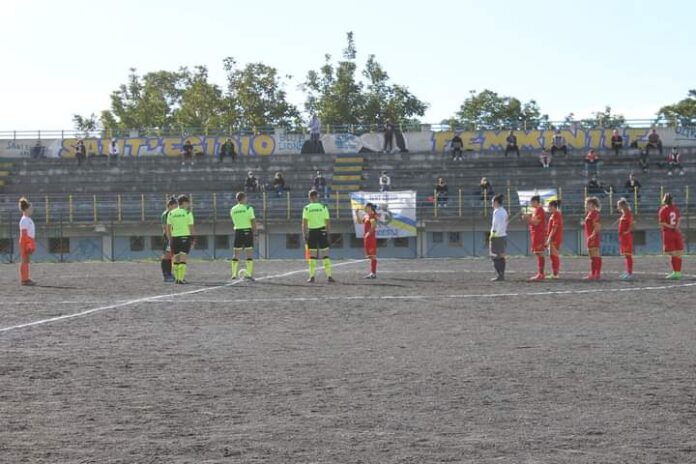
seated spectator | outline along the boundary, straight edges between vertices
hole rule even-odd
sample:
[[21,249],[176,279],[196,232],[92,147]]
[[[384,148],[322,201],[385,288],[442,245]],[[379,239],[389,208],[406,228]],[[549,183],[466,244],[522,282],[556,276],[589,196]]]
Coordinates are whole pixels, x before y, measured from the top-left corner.
[[463,141],[459,134],[455,134],[451,141],[451,150],[452,161],[456,160],[463,161]]
[[448,196],[448,187],[443,177],[439,177],[435,186],[435,194],[437,206],[443,208],[447,208]]
[[78,166],[81,166],[84,161],[85,161],[87,156],[86,152],[86,148],[83,140],[79,139],[74,147],[76,151],[76,157],[78,164]]
[[221,145],[219,153],[219,162],[222,163],[225,157],[230,157],[234,162],[236,159],[236,153],[234,145],[231,138],[228,137],[225,142]]
[[313,180],[313,188],[318,192],[323,195],[325,199],[329,197],[328,190],[328,185],[326,180],[321,171],[317,171],[315,176]]
[[619,156],[620,151],[623,147],[623,139],[621,135],[619,134],[618,130],[614,129],[613,132],[611,139],[611,147],[613,151],[614,149],[615,155],[615,156]]
[[605,187],[597,180],[596,176],[592,176],[590,180],[586,186],[587,196],[593,196],[604,197],[607,195],[607,191]]
[[118,163],[119,150],[116,138],[112,138],[109,148],[109,164],[113,160]]
[[542,166],[545,169],[550,167],[551,158],[551,154],[545,149],[543,149],[541,153],[539,155],[539,159]]
[[277,197],[281,197],[283,194],[285,190],[285,182],[284,178],[280,172],[276,172],[273,181],[272,185]]
[[182,165],[184,165],[188,160],[191,164],[193,161],[193,146],[189,140],[188,140],[183,144],[182,149]]
[[684,170],[681,164],[681,156],[676,147],[673,147],[668,155],[667,161],[668,163],[668,171],[667,175],[671,176],[674,169],[678,169],[680,175],[684,175]]
[[624,186],[625,190],[625,194],[631,199],[635,197],[640,198],[640,194],[641,184],[635,177],[633,173],[629,173],[629,177]]
[[657,149],[660,155],[664,154],[663,153],[662,141],[661,140],[655,129],[652,129],[651,133],[648,137],[648,142],[646,146],[646,150],[648,155],[649,155],[651,149]]
[[249,193],[256,192],[259,190],[259,184],[258,180],[254,175],[252,171],[249,171],[247,177],[245,181],[245,191]]
[[507,157],[510,151],[514,151],[517,157],[520,158],[520,152],[519,147],[517,143],[517,137],[512,129],[506,139],[506,143],[507,143],[504,155]]
[[554,135],[552,140],[551,155],[555,155],[557,151],[560,151],[567,155],[568,151],[565,136],[561,135],[560,131],[556,131],[555,135]]
[[386,192],[391,190],[391,180],[386,171],[383,171],[379,179],[379,184],[380,192]]
[[596,175],[598,171],[599,157],[594,149],[590,149],[586,155],[584,159],[586,175]]
[[485,176],[480,181],[479,187],[480,191],[480,199],[483,201],[489,201],[494,195],[494,191],[492,185]]

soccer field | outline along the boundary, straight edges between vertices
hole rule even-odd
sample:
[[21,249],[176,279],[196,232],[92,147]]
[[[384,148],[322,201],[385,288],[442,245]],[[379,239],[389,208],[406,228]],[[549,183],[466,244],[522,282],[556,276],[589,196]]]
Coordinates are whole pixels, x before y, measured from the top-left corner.
[[[195,262],[189,266],[189,286],[162,284],[158,263],[86,263],[37,265],[31,270],[40,287],[24,289],[17,284],[16,266],[0,266],[0,461],[10,463],[425,463],[454,462],[497,463],[589,463],[696,462],[696,277],[688,275],[680,282],[664,281],[668,257],[637,258],[635,282],[618,281],[622,259],[605,257],[605,274],[602,282],[582,282],[588,266],[587,258],[565,258],[560,281],[525,282],[536,270],[533,258],[509,259],[507,282],[493,284],[490,259],[382,260],[377,281],[365,281],[366,261],[335,262],[336,284],[327,284],[319,271],[317,284],[307,284],[304,261],[258,261],[256,282],[228,282],[228,262]],[[687,257],[686,274],[694,266]]]

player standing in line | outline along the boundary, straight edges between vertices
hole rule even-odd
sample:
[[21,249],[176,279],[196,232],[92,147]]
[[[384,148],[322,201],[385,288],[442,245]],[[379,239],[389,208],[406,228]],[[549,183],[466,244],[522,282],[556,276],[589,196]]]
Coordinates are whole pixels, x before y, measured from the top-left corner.
[[492,205],[493,209],[491,230],[489,237],[490,253],[497,276],[490,280],[494,281],[504,281],[505,277],[506,261],[505,257],[507,238],[508,214],[503,205],[503,194],[496,194],[492,200]]
[[663,248],[664,253],[671,255],[672,272],[666,276],[667,279],[674,280],[680,280],[682,277],[682,256],[684,248],[683,239],[680,229],[681,219],[681,215],[679,209],[674,205],[673,196],[669,193],[665,193],[662,201],[663,205],[659,211],[659,222],[662,230]]
[[312,190],[308,194],[310,203],[304,207],[302,217],[302,232],[308,247],[310,256],[308,261],[309,271],[308,283],[314,283],[316,274],[317,260],[322,258],[324,272],[327,277],[328,282],[333,283],[332,270],[331,261],[329,257],[329,242],[328,238],[330,223],[330,217],[328,207],[318,201],[318,191]]
[[600,216],[600,200],[596,197],[588,197],[585,201],[585,208],[587,213],[584,220],[584,227],[586,242],[591,263],[591,269],[589,274],[583,280],[599,280],[601,275],[602,260],[600,246],[600,233],[601,229]]
[[632,212],[628,202],[625,198],[621,198],[617,203],[617,209],[621,214],[618,226],[618,232],[620,249],[620,253],[624,256],[626,272],[620,276],[622,280],[633,280],[633,226],[634,222]]
[[161,268],[163,276],[165,282],[174,282],[175,280],[172,274],[172,257],[170,241],[167,236],[167,218],[170,212],[178,206],[177,198],[172,197],[168,200],[165,211],[162,213],[161,217],[162,231],[164,239],[163,254],[161,260]]
[[547,276],[552,279],[558,279],[560,276],[560,253],[563,237],[563,218],[559,209],[560,205],[560,200],[551,200],[549,204],[550,217],[547,225],[546,246],[549,250],[552,272],[552,273]]
[[254,236],[256,233],[256,220],[253,207],[247,205],[247,196],[243,191],[236,194],[237,205],[231,208],[230,213],[234,228],[235,234],[233,249],[233,257],[231,263],[232,279],[237,279],[238,275],[239,260],[243,249],[246,253],[246,265],[244,279],[254,281],[253,277],[254,263],[253,259],[254,249]]
[[35,282],[30,279],[29,267],[31,256],[36,251],[35,236],[35,225],[31,217],[33,212],[33,208],[31,204],[26,198],[22,197],[19,201],[19,209],[23,215],[19,222],[20,236],[19,242],[20,250],[20,281],[22,286],[34,286]]
[[365,205],[365,214],[362,219],[364,226],[364,246],[365,254],[370,263],[370,273],[365,277],[368,279],[377,279],[377,219],[376,206],[370,202]]
[[523,214],[522,217],[527,220],[529,226],[531,250],[534,255],[536,255],[538,267],[537,274],[529,279],[531,281],[542,281],[545,277],[545,235],[546,231],[545,222],[545,213],[541,203],[541,199],[539,195],[533,195],[530,200],[530,207],[533,209],[532,214]]
[[167,236],[171,244],[171,251],[173,255],[173,265],[175,281],[176,284],[187,284],[186,277],[187,257],[193,245],[194,239],[194,217],[189,209],[190,205],[190,199],[187,195],[182,195],[177,198],[178,203],[178,207],[174,209],[168,214],[167,221]]

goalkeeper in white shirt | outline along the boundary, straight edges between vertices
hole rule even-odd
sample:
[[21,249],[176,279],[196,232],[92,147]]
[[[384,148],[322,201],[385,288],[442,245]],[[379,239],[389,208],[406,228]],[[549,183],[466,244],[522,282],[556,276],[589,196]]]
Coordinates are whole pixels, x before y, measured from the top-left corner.
[[503,206],[503,194],[496,194],[492,200],[493,211],[492,220],[492,224],[489,239],[490,251],[496,275],[491,281],[505,281],[505,276],[506,261],[505,256],[507,241],[508,213]]

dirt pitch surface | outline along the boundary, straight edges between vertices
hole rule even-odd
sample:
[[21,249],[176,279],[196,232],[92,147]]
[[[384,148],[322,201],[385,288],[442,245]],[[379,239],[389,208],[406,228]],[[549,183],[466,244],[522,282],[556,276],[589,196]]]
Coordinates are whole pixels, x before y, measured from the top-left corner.
[[[341,262],[334,268],[338,284],[306,283],[305,263],[298,261],[257,262],[258,282],[229,283],[227,262],[190,264],[188,287],[161,283],[158,263],[45,264],[33,267],[37,288],[19,288],[14,266],[0,266],[0,456],[2,463],[305,463],[696,463],[696,278],[689,276],[677,284],[663,280],[667,258],[637,258],[638,279],[628,284],[617,280],[623,264],[619,258],[605,259],[605,281],[582,282],[587,259],[565,259],[563,280],[527,283],[536,263],[523,258],[510,260],[508,282],[492,284],[490,260],[385,260],[377,281],[365,281],[366,262]],[[696,264],[686,260],[687,271]]]

